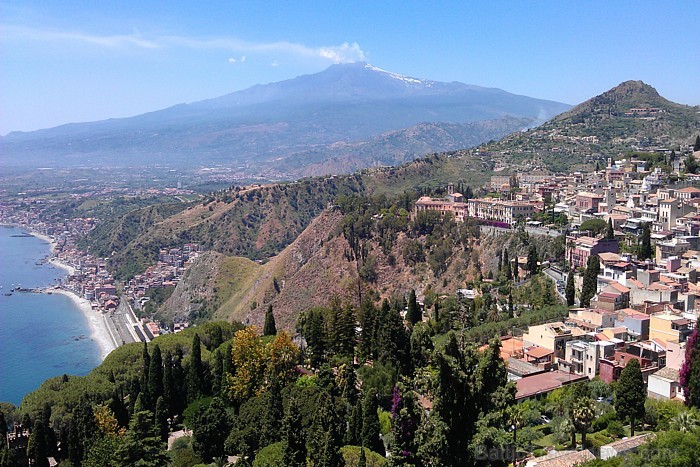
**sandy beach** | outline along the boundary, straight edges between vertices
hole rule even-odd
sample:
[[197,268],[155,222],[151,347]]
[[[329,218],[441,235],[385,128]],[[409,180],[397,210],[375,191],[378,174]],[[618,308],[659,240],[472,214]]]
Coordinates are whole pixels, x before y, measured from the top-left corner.
[[109,353],[117,347],[109,332],[105,319],[101,312],[93,311],[89,301],[76,295],[72,292],[62,289],[49,289],[53,293],[57,293],[70,297],[83,313],[89,324],[91,331],[91,337],[98,345],[100,349],[100,357],[103,361]]
[[54,257],[54,258],[49,259],[48,262],[49,263],[54,266],[65,270],[68,274],[69,275],[75,275],[76,270],[75,269],[75,268],[65,263]]
[[35,237],[41,240],[47,242],[50,246],[50,250],[52,254],[55,248],[56,244],[56,243],[52,238],[48,236],[38,232],[29,230],[28,232]]

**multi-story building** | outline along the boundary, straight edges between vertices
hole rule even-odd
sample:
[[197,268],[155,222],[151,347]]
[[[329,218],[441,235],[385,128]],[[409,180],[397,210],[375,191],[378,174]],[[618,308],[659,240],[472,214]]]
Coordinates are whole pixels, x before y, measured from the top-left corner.
[[572,268],[578,268],[586,266],[589,256],[605,252],[619,253],[619,244],[617,239],[611,239],[597,238],[586,236],[577,237],[571,236],[567,236],[566,241],[566,256]]
[[667,310],[663,312],[653,314],[650,316],[649,329],[649,339],[659,339],[665,342],[670,341],[679,342],[685,342],[694,329],[691,326],[692,322],[681,315],[673,313]]
[[533,203],[525,201],[513,201],[487,198],[485,199],[472,199],[467,202],[469,216],[482,220],[489,221],[501,222],[512,226],[519,220],[533,215],[535,207]]
[[579,340],[566,342],[565,355],[566,365],[570,367],[575,374],[584,375],[592,380],[599,372],[599,363],[602,358],[613,358],[615,351],[615,343],[608,341],[587,342]]
[[566,342],[570,341],[585,334],[585,332],[577,328],[572,328],[567,326],[561,322],[555,322],[534,326],[530,326],[527,333],[523,334],[523,340],[524,346],[537,346],[552,350],[556,358],[564,358],[565,352]]

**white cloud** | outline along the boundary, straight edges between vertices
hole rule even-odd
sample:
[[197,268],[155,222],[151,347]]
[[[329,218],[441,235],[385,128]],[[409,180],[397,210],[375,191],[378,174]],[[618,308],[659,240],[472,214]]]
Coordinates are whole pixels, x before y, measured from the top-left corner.
[[270,65],[273,67],[277,67],[279,66],[279,62],[277,60],[273,60]]
[[353,42],[352,44],[346,42],[338,46],[323,47],[318,49],[318,52],[321,57],[331,60],[336,63],[344,63],[360,61],[365,61],[366,57],[363,51],[357,42]]
[[233,64],[237,62],[238,61],[234,58],[229,58],[228,61],[229,63]]
[[134,47],[150,49],[155,49],[161,46],[157,41],[150,40],[142,38],[139,34],[121,35],[94,35],[77,32],[47,30],[17,26],[6,26],[4,29],[5,38],[9,38],[14,37],[23,39],[47,42],[68,41],[82,42],[105,47]]
[[[181,36],[159,36],[145,39],[142,34],[108,35],[99,35],[80,32],[42,29],[20,26],[10,26],[4,25],[3,34],[5,40],[14,38],[44,42],[71,41],[84,43],[102,47],[129,47],[147,49],[175,48],[180,47],[196,49],[218,49],[241,54],[270,54],[311,58],[319,58],[337,63],[345,63],[365,60],[365,54],[357,42],[318,47],[311,47],[301,44],[283,41],[263,43],[251,42],[229,37],[211,38],[196,38]],[[240,59],[233,59],[244,63],[247,55],[242,55]]]

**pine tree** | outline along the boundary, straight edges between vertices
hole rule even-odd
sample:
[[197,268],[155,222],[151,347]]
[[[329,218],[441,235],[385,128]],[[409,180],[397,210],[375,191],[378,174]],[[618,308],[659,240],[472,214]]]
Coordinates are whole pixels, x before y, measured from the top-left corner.
[[586,307],[590,306],[590,302],[597,292],[597,277],[600,271],[600,266],[598,256],[592,255],[588,257],[586,270],[583,277],[583,281],[581,293],[579,298],[581,307]]
[[271,303],[268,307],[265,317],[263,333],[264,336],[273,336],[277,334],[276,324]]
[[187,373],[187,401],[190,403],[204,396],[204,383],[203,368],[201,358],[201,344],[199,335],[195,333],[193,340],[189,366]]
[[296,398],[292,398],[289,403],[282,425],[282,434],[284,442],[284,465],[290,467],[304,467],[306,464],[306,446],[299,403]]
[[642,375],[639,361],[635,359],[630,359],[621,373],[618,383],[615,400],[615,408],[620,418],[629,421],[631,436],[634,436],[634,431],[636,422],[642,420],[645,414],[646,388]]
[[642,232],[641,236],[641,240],[639,252],[639,259],[643,260],[648,259],[652,257],[651,236],[651,229],[649,223],[644,223]]
[[568,307],[574,306],[575,302],[575,295],[574,276],[574,272],[575,271],[571,270],[568,275],[565,290],[565,294]]
[[408,305],[407,318],[409,322],[412,326],[421,321],[422,319],[422,314],[419,306],[417,302],[416,294],[414,289],[411,289],[409,296]]
[[378,403],[376,395],[370,393],[366,393],[364,398],[362,411],[363,415],[362,432],[362,446],[384,455],[384,446],[380,438],[380,424],[378,414]]

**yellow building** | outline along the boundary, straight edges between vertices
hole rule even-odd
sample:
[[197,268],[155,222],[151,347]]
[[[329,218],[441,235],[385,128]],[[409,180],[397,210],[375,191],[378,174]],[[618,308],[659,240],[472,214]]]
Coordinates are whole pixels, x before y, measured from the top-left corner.
[[657,313],[650,315],[649,330],[649,339],[659,339],[665,342],[685,342],[692,331],[690,320],[681,316],[667,311]]

